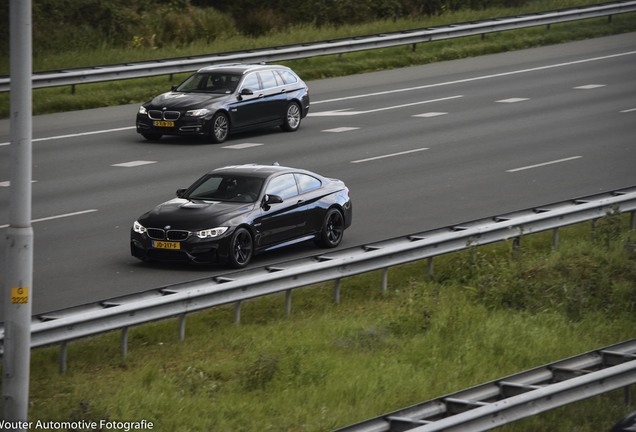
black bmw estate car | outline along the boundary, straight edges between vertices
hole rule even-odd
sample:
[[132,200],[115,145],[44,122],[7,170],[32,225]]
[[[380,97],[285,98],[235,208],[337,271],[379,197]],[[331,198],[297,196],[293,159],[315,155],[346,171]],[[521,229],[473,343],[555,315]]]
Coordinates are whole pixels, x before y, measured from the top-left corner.
[[164,135],[199,136],[207,137],[212,143],[220,143],[226,140],[230,133],[257,128],[279,126],[285,131],[296,131],[308,113],[310,103],[307,85],[288,67],[276,65],[231,64],[206,67],[199,70],[169,92],[161,94],[140,107],[137,114],[136,131],[149,140],[158,140]]
[[352,223],[352,204],[348,189],[342,181],[325,177],[309,171],[273,165],[241,165],[221,168],[209,172],[186,189],[178,189],[176,198],[159,205],[136,220],[131,230],[131,254],[141,260],[178,261],[204,264],[221,262],[235,268],[244,268],[255,254],[312,239],[321,247],[332,248],[340,244],[345,230]]

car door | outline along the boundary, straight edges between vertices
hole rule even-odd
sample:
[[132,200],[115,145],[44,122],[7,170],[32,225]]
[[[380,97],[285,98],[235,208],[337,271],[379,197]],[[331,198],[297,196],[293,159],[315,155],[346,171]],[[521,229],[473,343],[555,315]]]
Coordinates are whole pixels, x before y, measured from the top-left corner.
[[[233,104],[229,107],[229,112],[232,124],[234,129],[239,129],[259,124],[265,122],[263,106],[265,94],[263,90],[261,82],[257,72],[251,72],[245,76],[238,89],[237,102]],[[249,90],[252,94],[246,94],[244,90]]]
[[266,247],[287,241],[300,236],[303,231],[303,227],[306,223],[301,210],[302,202],[299,202],[299,193],[295,178],[293,173],[287,173],[278,176],[271,179],[266,187],[265,195],[276,196],[281,198],[283,202],[270,204],[264,203],[261,208],[261,214],[254,224],[259,232],[257,243],[259,247]]

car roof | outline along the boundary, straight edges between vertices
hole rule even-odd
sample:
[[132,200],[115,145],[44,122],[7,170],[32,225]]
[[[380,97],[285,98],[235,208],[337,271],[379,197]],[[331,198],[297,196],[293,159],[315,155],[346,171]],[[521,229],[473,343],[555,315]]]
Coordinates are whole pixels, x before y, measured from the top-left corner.
[[232,64],[222,64],[209,66],[201,68],[196,72],[204,72],[221,71],[238,74],[244,74],[247,72],[255,70],[280,69],[290,70],[288,67],[280,65],[268,64],[254,64],[234,63]]
[[250,175],[256,177],[261,177],[265,178],[271,175],[286,172],[296,172],[305,173],[317,176],[317,174],[301,169],[294,168],[276,165],[243,164],[245,165],[235,165],[218,168],[210,172],[210,174],[215,173],[224,173]]

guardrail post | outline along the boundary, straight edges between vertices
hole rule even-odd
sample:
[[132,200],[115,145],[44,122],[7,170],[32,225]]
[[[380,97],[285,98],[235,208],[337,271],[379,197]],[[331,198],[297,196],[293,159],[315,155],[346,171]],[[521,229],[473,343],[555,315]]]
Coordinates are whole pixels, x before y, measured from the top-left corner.
[[124,327],[123,329],[122,327],[121,338],[121,347],[122,355],[124,358],[127,354],[128,348],[128,327]]
[[559,236],[559,228],[554,228],[552,234],[552,249],[556,249],[558,248]]
[[384,268],[382,271],[382,292],[384,295],[387,291],[388,287],[388,268]]
[[520,249],[521,237],[519,236],[514,238],[513,237],[512,248],[512,252],[513,254],[517,254],[518,253]]
[[432,256],[427,259],[427,273],[430,281],[431,280],[434,278],[434,273],[433,258]]
[[185,328],[186,314],[184,313],[179,315],[179,337],[180,341],[184,341],[185,337]]
[[241,301],[237,301],[235,304],[234,309],[234,324],[236,325],[240,324],[241,306]]
[[626,386],[624,389],[624,399],[625,405],[630,406],[631,406],[632,402],[632,386]]
[[285,291],[285,314],[287,318],[289,317],[291,313],[292,297],[292,290],[290,289]]
[[341,282],[340,278],[339,278],[335,280],[334,293],[334,301],[336,304],[340,304],[340,294]]
[[630,224],[631,230],[635,230],[636,228],[636,216],[635,218],[636,213],[635,211],[631,211],[630,214]]
[[60,359],[59,370],[60,374],[65,374],[67,367],[67,343],[66,341],[61,343],[60,348]]

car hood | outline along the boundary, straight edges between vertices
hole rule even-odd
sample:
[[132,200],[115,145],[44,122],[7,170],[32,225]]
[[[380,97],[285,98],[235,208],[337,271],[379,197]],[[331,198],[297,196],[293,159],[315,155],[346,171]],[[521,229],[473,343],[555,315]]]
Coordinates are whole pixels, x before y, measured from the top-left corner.
[[155,107],[159,109],[166,107],[170,109],[192,109],[204,107],[209,105],[228,96],[229,95],[200,93],[188,92],[189,93],[171,91],[160,95],[156,97],[149,103],[147,107]]
[[138,219],[139,223],[147,228],[164,228],[170,225],[170,229],[195,231],[196,230],[214,228],[220,226],[229,226],[228,221],[253,209],[255,205],[254,203],[232,203],[213,201],[189,200],[180,198],[176,198],[156,206],[153,210],[144,214]]

